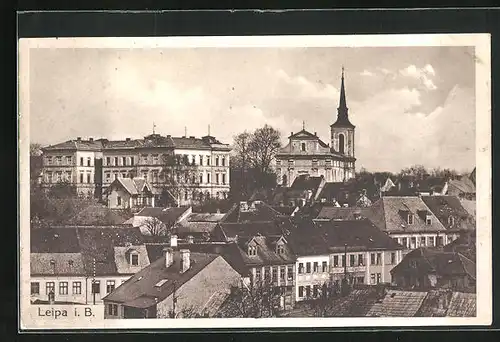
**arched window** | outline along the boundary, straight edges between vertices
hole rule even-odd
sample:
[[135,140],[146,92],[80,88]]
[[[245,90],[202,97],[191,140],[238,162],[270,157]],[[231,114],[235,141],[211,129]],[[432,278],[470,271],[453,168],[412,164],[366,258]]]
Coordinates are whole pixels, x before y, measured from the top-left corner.
[[282,180],[282,184],[283,186],[287,186],[287,175],[285,175],[287,174],[283,175]]
[[339,134],[339,151],[342,155],[343,154],[345,153],[345,138],[343,134]]
[[306,144],[305,143],[301,143],[301,151],[306,151]]

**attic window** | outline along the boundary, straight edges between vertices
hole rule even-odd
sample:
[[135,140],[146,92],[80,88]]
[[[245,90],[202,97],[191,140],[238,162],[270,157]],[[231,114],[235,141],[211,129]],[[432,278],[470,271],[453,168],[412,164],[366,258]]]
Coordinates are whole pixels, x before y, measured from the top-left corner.
[[427,225],[431,225],[432,223],[432,216],[428,214],[426,216],[426,223]]
[[280,243],[280,244],[277,245],[276,252],[279,255],[283,255],[284,253],[284,245]]
[[306,151],[306,144],[305,143],[301,143],[301,151]]
[[164,285],[168,280],[167,279],[163,279],[159,281],[159,282],[155,284],[155,287],[159,287],[158,288]]
[[453,225],[454,223],[454,218],[453,216],[449,216],[448,219],[448,223],[449,225]]
[[255,256],[256,254],[256,246],[248,246],[248,255],[251,256]]
[[134,251],[130,253],[130,259],[129,261],[132,266],[138,266],[139,264],[139,256],[137,252],[135,251]]

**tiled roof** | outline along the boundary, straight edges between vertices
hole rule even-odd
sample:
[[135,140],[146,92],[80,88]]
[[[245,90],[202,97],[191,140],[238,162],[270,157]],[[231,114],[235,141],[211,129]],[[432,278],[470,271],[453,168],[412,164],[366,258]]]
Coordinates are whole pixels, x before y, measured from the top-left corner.
[[477,311],[477,302],[475,293],[470,293],[454,292],[451,299],[447,312],[446,316],[453,317],[475,317],[477,314],[476,309]]
[[459,180],[450,180],[448,186],[448,190],[449,192],[452,187],[458,189],[460,192],[465,193],[476,193],[476,189],[474,184],[472,180],[467,177],[463,177]]
[[283,220],[271,221],[245,222],[243,223],[223,222],[219,223],[218,227],[222,230],[224,234],[227,238],[244,237],[250,237],[258,235],[269,235],[278,236],[285,235],[290,231],[292,227],[290,221],[286,219],[281,219]]
[[471,233],[461,235],[455,240],[448,244],[443,247],[443,250],[447,252],[454,252],[459,253],[474,262],[476,261],[476,236],[475,232],[469,232]]
[[315,219],[320,220],[355,220],[357,215],[364,218],[370,218],[370,209],[368,208],[345,207],[323,206]]
[[[422,196],[421,198],[433,213],[447,229],[454,230],[471,230],[475,228],[475,220],[463,207],[460,200],[455,196]],[[450,217],[454,218],[450,221],[449,221]]]
[[249,201],[247,204],[249,209],[245,210],[241,203],[235,204],[226,214],[219,222],[227,223],[231,222],[233,223],[256,222],[273,221],[281,216],[281,214],[265,203],[260,201]]
[[186,219],[186,221],[191,222],[218,222],[223,218],[225,214],[221,213],[191,213]]
[[145,179],[141,177],[129,178],[124,178],[120,177],[115,180],[109,186],[110,190],[113,185],[121,184],[120,185],[131,195],[138,195],[143,193],[144,187],[147,187],[151,192],[151,188],[150,186]]
[[[219,256],[214,254],[196,253],[190,253],[191,267],[183,273],[180,272],[180,251],[175,251],[173,255],[173,264],[167,268],[166,267],[164,258],[160,258],[153,262],[147,267],[138,272],[128,280],[103,299],[114,302],[123,303],[128,306],[140,308],[146,308],[162,301],[173,293],[174,289],[174,285],[178,289],[211,263]],[[160,287],[155,286],[160,280],[168,280]]]
[[352,189],[350,185],[342,182],[327,182],[320,193],[318,199],[324,199],[328,202],[334,199],[341,205],[347,204],[350,206],[355,206],[357,198],[357,193]]
[[331,251],[343,251],[346,244],[349,250],[375,250],[379,249],[392,250],[402,249],[402,246],[398,244],[386,234],[378,229],[367,219],[359,219],[361,220],[343,221],[329,221],[327,222],[317,221],[316,225],[321,231]]
[[[242,257],[244,264],[248,266],[261,265],[279,265],[295,263],[296,257],[287,244],[284,244],[284,253],[280,254],[277,253],[275,245],[273,244],[279,237],[265,236],[254,236],[249,239],[238,238],[239,253]],[[256,245],[256,255],[250,256],[248,255],[247,251],[249,243]]]
[[71,225],[118,225],[125,224],[125,220],[126,221],[132,217],[132,214],[124,210],[111,209],[100,205],[91,205],[79,212],[65,223]]
[[60,150],[73,150],[94,151],[99,151],[103,149],[102,141],[98,140],[91,141],[89,140],[80,140],[71,140],[53,145],[46,146],[42,149],[43,151]]
[[139,217],[154,217],[158,219],[162,222],[166,224],[173,224],[177,222],[186,212],[191,207],[184,206],[179,207],[162,208],[158,207],[148,207],[144,208],[134,216]]
[[399,291],[395,290],[388,290],[386,295],[383,300],[375,303],[366,315],[370,317],[412,317],[416,314],[423,302],[428,292]]
[[79,253],[31,253],[30,258],[30,275],[32,276],[39,275],[37,276],[46,275],[57,275],[61,276],[66,275],[83,275],[85,272],[82,255],[83,254]]
[[469,177],[474,184],[476,184],[476,167],[474,167],[474,168],[470,175],[469,176]]
[[324,178],[323,176],[317,176],[301,175],[297,177],[296,177],[294,181],[291,186],[292,189],[297,190],[311,190],[314,192],[316,192]]
[[342,297],[336,300],[332,310],[329,316],[334,317],[362,317],[366,316],[376,301],[381,298],[379,291],[376,287],[371,286],[360,289],[353,289],[346,297]]
[[135,140],[130,139],[132,140],[120,140],[104,141],[103,145],[105,149],[116,149],[133,148],[140,147],[144,144],[142,140],[133,139]]
[[463,199],[462,198],[461,203],[463,207],[469,214],[475,218],[476,216],[476,201],[474,200]]
[[30,253],[80,253],[80,246],[76,229],[66,228],[49,228],[47,229],[32,229],[30,233]]
[[273,209],[281,214],[285,216],[290,216],[299,208],[296,206],[272,206]]
[[[428,248],[422,247],[412,251],[405,256],[402,261],[391,270],[392,274],[399,273],[421,275],[431,273],[435,273],[444,276],[462,276],[467,275],[476,280],[476,266],[474,262],[459,253],[453,252],[447,252],[437,248]],[[417,264],[415,268],[409,267],[409,260],[416,260]]]
[[[88,270],[93,270],[93,259],[96,258],[96,274],[102,275],[115,274],[119,273],[119,265],[115,256],[121,255],[124,247],[128,249],[137,249],[140,253],[143,243],[143,239],[139,228],[79,228],[78,232],[81,249],[84,258],[85,268]],[[140,268],[149,264],[149,258],[141,252],[139,256],[139,264]],[[120,249],[115,249],[118,247],[123,247]]]
[[[418,232],[437,232],[447,230],[430,210],[420,197],[416,196],[409,197],[401,196],[384,196],[371,206],[370,220],[380,229],[386,232],[391,233]],[[413,224],[408,224],[406,215],[409,213],[413,214]],[[431,223],[427,225],[426,218],[429,214],[431,218]]]

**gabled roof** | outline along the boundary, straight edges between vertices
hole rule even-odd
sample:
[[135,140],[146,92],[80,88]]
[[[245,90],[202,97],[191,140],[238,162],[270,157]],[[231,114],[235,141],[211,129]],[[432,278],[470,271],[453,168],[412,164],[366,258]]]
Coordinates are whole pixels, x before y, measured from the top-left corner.
[[476,167],[474,167],[474,168],[470,175],[469,176],[469,177],[474,184],[476,184]]
[[386,295],[382,300],[375,303],[366,315],[370,317],[411,317],[415,316],[427,295],[427,292],[408,291],[388,290]]
[[[214,254],[198,253],[190,253],[191,267],[186,271],[181,273],[180,262],[181,258],[179,250],[173,253],[173,263],[167,269],[164,258],[160,258],[153,262],[147,267],[138,272],[128,280],[103,299],[112,302],[123,303],[127,306],[139,308],[147,308],[169,297],[173,293],[174,288],[178,289],[216,259],[220,256]],[[167,280],[160,286],[154,286],[163,280]]]
[[455,188],[459,190],[460,192],[465,193],[476,193],[476,189],[474,184],[472,180],[468,177],[462,177],[461,179],[457,180],[450,180],[448,184],[448,191],[450,191],[450,188]]
[[360,289],[353,289],[346,297],[341,297],[336,301],[332,311],[328,313],[333,317],[365,317],[377,300],[381,299],[380,291],[374,286],[368,286]]
[[312,190],[315,194],[325,177],[321,176],[320,176],[298,175],[300,176],[296,177],[294,181],[291,186],[291,189],[296,190]]
[[318,220],[355,220],[357,216],[364,218],[369,218],[372,216],[370,215],[371,211],[370,208],[360,207],[343,207],[327,206],[323,206],[315,219]]
[[322,232],[330,250],[333,251],[344,251],[346,244],[348,250],[396,250],[404,248],[386,234],[378,229],[367,219],[359,219],[361,220],[343,221],[330,221],[326,222],[316,221],[315,224]]
[[[475,220],[464,208],[460,200],[455,196],[422,196],[421,198],[433,213],[447,229],[456,230],[470,230],[475,228]],[[449,220],[450,216],[454,219]]]
[[53,145],[45,146],[47,147],[42,148],[42,151],[63,150],[72,150],[93,151],[98,151],[102,150],[103,146],[101,140],[92,140],[94,141],[86,140],[81,140],[75,139],[77,140],[71,140]]
[[101,205],[91,205],[79,212],[74,216],[67,221],[66,224],[73,225],[118,225],[125,224],[126,221],[132,217],[132,214],[127,211],[123,210],[112,209],[105,207]]
[[451,299],[446,315],[449,317],[475,317],[477,314],[477,303],[476,294],[472,293],[454,292]]
[[45,229],[32,229],[30,233],[30,252],[33,253],[80,253],[81,249],[80,248],[77,230],[70,228],[49,228]]
[[[421,247],[412,251],[405,256],[402,261],[391,270],[392,274],[400,272],[407,274],[413,274],[424,275],[429,273],[433,273],[444,276],[467,275],[476,280],[476,266],[474,262],[459,253],[453,252],[448,252],[435,248]],[[415,268],[409,267],[409,260],[417,260],[417,267]]]
[[126,178],[118,177],[109,185],[108,189],[111,189],[115,186],[121,187],[131,195],[139,195],[145,193],[145,189],[150,192],[153,191],[151,187],[147,181],[143,177]]
[[296,206],[272,206],[272,208],[281,214],[285,216],[290,216],[299,208]]
[[238,223],[251,222],[258,222],[273,221],[278,218],[282,216],[280,213],[267,204],[263,202],[259,201],[250,201],[246,202],[241,202],[234,205],[225,215],[220,221],[222,223],[227,223],[231,222],[233,223],[240,222]]
[[85,272],[82,254],[80,252],[74,253],[32,253],[30,255],[30,276],[41,275],[56,275],[60,276],[67,275],[83,275]]
[[[446,229],[437,218],[430,210],[420,197],[416,196],[384,196],[373,204],[370,208],[371,213],[370,220],[380,229],[389,233],[418,232],[435,232],[446,231]],[[409,213],[413,214],[413,224],[408,224],[406,215]],[[431,218],[431,223],[427,225],[426,218],[428,214]]]

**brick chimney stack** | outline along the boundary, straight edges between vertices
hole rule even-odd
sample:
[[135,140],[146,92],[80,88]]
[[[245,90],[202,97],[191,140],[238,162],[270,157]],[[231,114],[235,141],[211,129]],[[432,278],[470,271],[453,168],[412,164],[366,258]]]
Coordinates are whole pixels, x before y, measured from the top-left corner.
[[190,250],[186,249],[182,249],[181,251],[180,249],[181,261],[181,273],[183,273],[190,269]]
[[177,247],[177,235],[171,235],[170,240],[170,247],[174,248]]

